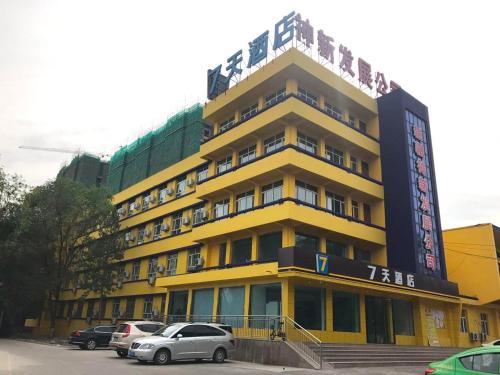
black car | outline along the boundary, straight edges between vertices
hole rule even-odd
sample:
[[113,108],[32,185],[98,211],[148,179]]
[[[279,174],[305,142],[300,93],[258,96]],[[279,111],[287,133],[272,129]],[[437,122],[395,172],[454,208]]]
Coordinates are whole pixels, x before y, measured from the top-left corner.
[[116,326],[97,326],[97,327],[79,330],[72,332],[68,340],[69,344],[78,345],[82,349],[94,350],[97,346],[108,346],[111,339],[112,333],[116,330]]

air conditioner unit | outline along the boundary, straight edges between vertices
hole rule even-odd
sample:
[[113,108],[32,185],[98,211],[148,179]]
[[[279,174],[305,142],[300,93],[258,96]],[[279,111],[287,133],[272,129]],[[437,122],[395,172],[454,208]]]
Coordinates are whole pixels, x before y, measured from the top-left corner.
[[479,337],[478,333],[472,332],[470,334],[470,340],[473,341],[478,341]]
[[143,201],[145,205],[149,204],[150,202],[150,196],[145,196],[147,197],[144,197]]
[[124,271],[123,274],[124,278],[128,279],[130,277],[130,273],[128,271]]
[[163,265],[158,265],[157,268],[157,272],[159,273],[163,273],[165,270],[165,266]]
[[131,232],[127,232],[125,235],[125,241],[134,241],[134,238]]
[[167,193],[167,189],[162,189],[159,193],[159,202],[162,203],[166,200]]
[[166,232],[168,231],[170,227],[169,228],[169,224],[165,223],[164,222],[161,226],[161,231]]
[[149,230],[144,230],[144,237],[150,237],[151,233]]
[[190,223],[190,217],[183,217],[182,219],[182,223],[185,225],[189,225]]
[[174,189],[169,187],[170,188],[166,188],[166,194],[170,196],[171,195],[173,195],[174,191]]
[[194,184],[194,180],[191,178],[187,178],[186,183],[186,184],[188,187],[192,187]]
[[148,282],[150,285],[154,285],[156,278],[155,276],[152,276],[148,278]]
[[123,216],[125,212],[124,208],[122,207],[118,209],[117,212],[119,216]]
[[133,211],[137,209],[137,204],[134,202],[129,205],[129,210]]
[[205,210],[202,212],[202,216],[203,220],[207,220],[209,218],[209,214],[207,210]]
[[114,316],[111,320],[111,324],[114,325],[117,323],[117,318],[115,317]]
[[203,257],[199,257],[196,261],[196,266],[199,267],[203,266],[204,262],[204,258]]

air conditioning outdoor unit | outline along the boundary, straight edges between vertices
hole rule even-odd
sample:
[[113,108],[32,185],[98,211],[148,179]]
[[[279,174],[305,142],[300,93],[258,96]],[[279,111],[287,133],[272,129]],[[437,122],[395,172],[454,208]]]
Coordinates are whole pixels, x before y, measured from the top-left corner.
[[150,285],[154,285],[156,277],[154,276],[152,276],[148,278],[148,282]]
[[169,226],[167,223],[163,223],[161,226],[161,231],[166,232],[168,231],[170,227]]
[[166,188],[166,194],[170,196],[171,195],[173,195],[174,191],[174,189],[169,187],[170,188]]
[[144,230],[144,237],[150,237],[151,233],[149,230]]
[[145,196],[147,197],[144,197],[143,201],[145,205],[149,204],[150,202],[150,196]]
[[196,266],[199,267],[203,266],[204,262],[204,258],[203,257],[199,257],[196,261]]
[[187,178],[186,183],[186,184],[188,187],[192,187],[194,184],[194,180],[191,178]]
[[157,268],[157,272],[159,273],[163,273],[165,270],[165,266],[163,265],[158,265]]
[[471,332],[470,335],[470,340],[473,341],[478,341],[479,339],[479,334],[474,332]]
[[207,210],[205,210],[202,212],[202,216],[203,220],[207,220],[209,218],[209,214]]
[[190,218],[188,217],[183,217],[182,219],[182,223],[185,225],[189,225],[190,223]]
[[125,212],[124,208],[122,207],[118,209],[117,212],[119,216],[123,216]]
[[134,241],[134,238],[131,232],[127,232],[125,235],[125,241]]
[[167,189],[162,189],[159,193],[159,202],[162,203],[165,201],[167,194]]
[[134,202],[129,205],[129,210],[133,211],[137,209],[137,204]]

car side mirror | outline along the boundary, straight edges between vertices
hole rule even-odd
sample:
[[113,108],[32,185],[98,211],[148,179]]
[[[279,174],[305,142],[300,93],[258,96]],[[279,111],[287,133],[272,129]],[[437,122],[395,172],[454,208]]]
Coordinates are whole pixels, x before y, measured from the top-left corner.
[[176,337],[178,339],[182,338],[184,336],[181,334],[177,334]]

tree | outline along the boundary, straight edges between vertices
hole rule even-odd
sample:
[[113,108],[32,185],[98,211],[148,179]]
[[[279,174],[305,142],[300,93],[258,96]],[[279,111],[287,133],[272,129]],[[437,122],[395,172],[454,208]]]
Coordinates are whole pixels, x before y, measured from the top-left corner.
[[20,211],[18,245],[24,249],[31,249],[36,255],[47,298],[47,310],[50,321],[51,336],[55,336],[56,310],[64,289],[71,283],[84,290],[83,298],[92,292],[102,299],[112,290],[117,261],[123,258],[123,242],[119,233],[118,215],[111,201],[111,194],[107,189],[87,186],[64,178],[58,178],[34,189],[26,196]]

